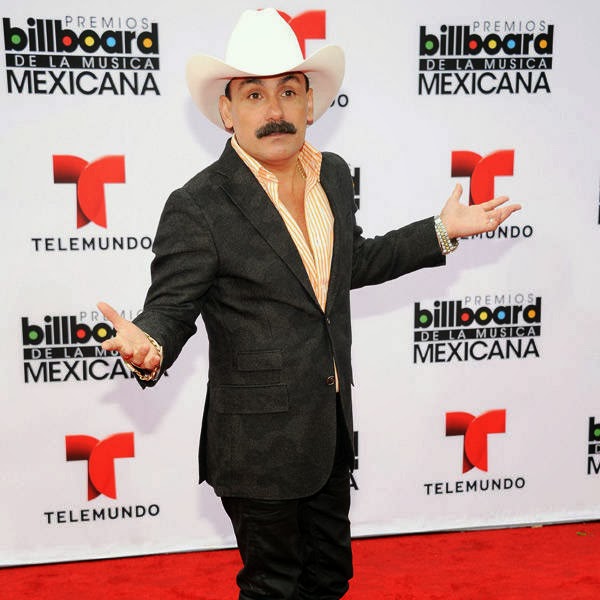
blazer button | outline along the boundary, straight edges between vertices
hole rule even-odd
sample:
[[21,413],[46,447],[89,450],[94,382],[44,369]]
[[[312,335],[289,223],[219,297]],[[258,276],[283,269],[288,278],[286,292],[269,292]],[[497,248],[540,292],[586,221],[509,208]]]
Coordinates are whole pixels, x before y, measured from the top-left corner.
[[331,386],[335,384],[335,376],[332,375],[328,377],[327,376],[326,383],[329,386]]

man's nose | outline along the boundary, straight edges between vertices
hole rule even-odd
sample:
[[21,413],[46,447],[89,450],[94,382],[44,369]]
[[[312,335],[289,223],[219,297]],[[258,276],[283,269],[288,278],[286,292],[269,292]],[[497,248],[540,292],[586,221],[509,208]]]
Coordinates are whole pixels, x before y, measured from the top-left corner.
[[283,111],[280,97],[278,95],[274,95],[268,99],[267,110],[267,118],[275,120],[280,120],[283,116]]

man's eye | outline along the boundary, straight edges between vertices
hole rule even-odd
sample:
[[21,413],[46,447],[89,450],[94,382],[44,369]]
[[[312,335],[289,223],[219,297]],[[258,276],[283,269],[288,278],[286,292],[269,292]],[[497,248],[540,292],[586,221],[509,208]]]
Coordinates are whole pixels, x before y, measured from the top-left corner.
[[285,90],[283,94],[285,96],[290,97],[295,95],[295,91],[290,89],[291,90]]
[[251,92],[248,97],[251,99],[258,99],[260,98],[260,94],[257,92]]

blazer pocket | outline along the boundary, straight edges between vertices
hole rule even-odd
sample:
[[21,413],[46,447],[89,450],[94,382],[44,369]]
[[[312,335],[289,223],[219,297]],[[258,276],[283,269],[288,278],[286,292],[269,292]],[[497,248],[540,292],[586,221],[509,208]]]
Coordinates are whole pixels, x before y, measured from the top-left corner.
[[281,370],[283,361],[281,352],[277,350],[271,351],[252,351],[238,352],[237,357],[237,369],[241,371],[253,371],[276,370]]
[[275,384],[273,385],[259,385],[247,386],[225,385],[215,386],[211,392],[211,400],[217,413],[224,414],[261,414],[287,412],[289,408],[287,384]]

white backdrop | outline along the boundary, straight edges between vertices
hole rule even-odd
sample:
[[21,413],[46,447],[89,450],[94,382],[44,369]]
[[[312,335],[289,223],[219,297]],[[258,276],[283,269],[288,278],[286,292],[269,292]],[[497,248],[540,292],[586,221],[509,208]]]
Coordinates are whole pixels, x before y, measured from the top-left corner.
[[[353,292],[355,400],[358,452],[351,513],[354,536],[592,519],[600,516],[600,418],[596,296],[598,292],[600,133],[596,2],[505,1],[486,8],[476,1],[412,3],[379,0],[368,4],[281,2],[277,7],[291,17],[325,26],[325,39],[307,39],[307,53],[329,42],[346,49],[347,73],[337,102],[308,133],[312,144],[343,155],[355,173],[360,222],[369,236],[438,212],[456,181],[476,196],[489,183],[525,207],[497,237],[463,240],[446,268],[419,272],[385,285]],[[228,36],[246,2],[204,3],[176,0],[165,7],[136,0],[126,3],[58,0],[52,4],[31,0],[14,5],[3,0],[1,105],[2,293],[2,372],[0,564],[7,565],[233,546],[233,537],[219,502],[208,486],[198,486],[196,457],[207,369],[207,345],[202,327],[160,385],[144,393],[132,382],[119,359],[101,354],[98,341],[108,334],[94,304],[106,299],[130,318],[140,310],[149,280],[150,245],[166,195],[219,156],[227,136],[199,114],[188,96],[183,74],[187,58],[198,51],[223,56]],[[469,151],[482,157],[472,175],[452,176],[452,152]],[[468,56],[463,42],[476,33],[486,48]],[[491,153],[505,150],[509,167],[497,168]],[[460,322],[464,307],[477,312],[479,322]],[[463,473],[463,447],[470,467]],[[88,495],[88,476],[96,491]]]

